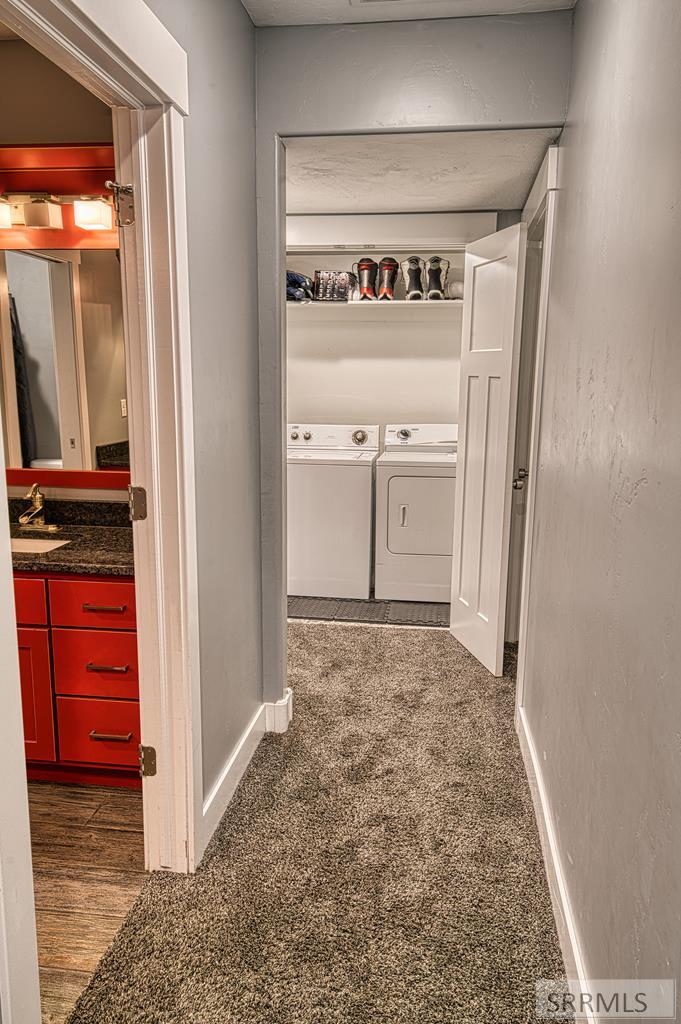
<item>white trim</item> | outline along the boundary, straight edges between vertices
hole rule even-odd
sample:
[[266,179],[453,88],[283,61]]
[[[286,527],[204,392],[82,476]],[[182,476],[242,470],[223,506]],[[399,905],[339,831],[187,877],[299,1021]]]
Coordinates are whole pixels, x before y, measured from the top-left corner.
[[531,583],[537,479],[539,468],[539,447],[542,410],[543,382],[551,266],[556,213],[557,193],[555,189],[547,192],[538,210],[545,210],[545,223],[537,324],[535,363],[529,446],[526,507],[520,601],[518,661],[516,691],[516,706],[521,708],[523,701],[527,663],[528,631],[528,614]]
[[264,704],[266,715],[266,723],[266,732],[283,733],[287,731],[293,716],[293,690],[288,686],[282,699],[276,702],[272,702]]
[[256,750],[259,743],[266,731],[266,705],[261,703],[203,803],[203,821],[204,849],[215,830],[235,792],[238,785]]
[[143,0],[127,0],[123,3],[104,3],[100,0],[0,0],[0,20],[107,104],[137,107],[170,104],[185,114],[189,112],[187,54]]
[[554,190],[558,187],[558,158],[559,148],[556,144],[548,148],[523,209],[521,219],[529,225],[535,220],[545,199],[547,192]]
[[182,118],[170,108],[149,108],[143,112],[114,108],[113,117],[119,175],[136,187],[136,224],[120,232],[126,328],[126,367],[129,401],[129,437],[133,483],[147,486],[148,518],[133,524],[135,554],[142,737],[145,744],[157,748],[158,775],[143,780],[146,868],[192,872],[202,853],[202,839],[194,810],[201,769],[198,617],[192,407],[185,217]]
[[203,803],[203,831],[205,848],[226,810],[265,732],[285,733],[292,719],[293,709],[292,689],[288,688],[284,697],[277,703],[262,703],[256,711]]
[[[580,936],[572,906],[549,800],[543,776],[541,762],[536,749],[524,709],[518,707],[515,722],[537,822],[560,945],[567,977],[576,980],[587,987],[589,975],[585,967]],[[597,1018],[587,1011],[587,1020],[597,1023]]]

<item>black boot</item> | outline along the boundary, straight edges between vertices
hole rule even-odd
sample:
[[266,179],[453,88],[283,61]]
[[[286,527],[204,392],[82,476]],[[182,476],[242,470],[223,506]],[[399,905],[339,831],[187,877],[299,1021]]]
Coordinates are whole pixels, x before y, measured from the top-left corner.
[[444,289],[447,276],[450,264],[448,260],[435,256],[429,259],[426,265],[427,287],[427,300],[444,300],[445,296]]
[[401,266],[403,275],[405,280],[406,296],[407,301],[419,301],[423,299],[423,273],[425,266],[424,262],[419,256],[413,256],[402,262]]
[[379,301],[390,301],[394,300],[394,295],[395,285],[399,271],[399,265],[396,259],[392,257],[385,257],[380,261],[379,268],[379,286],[378,297]]

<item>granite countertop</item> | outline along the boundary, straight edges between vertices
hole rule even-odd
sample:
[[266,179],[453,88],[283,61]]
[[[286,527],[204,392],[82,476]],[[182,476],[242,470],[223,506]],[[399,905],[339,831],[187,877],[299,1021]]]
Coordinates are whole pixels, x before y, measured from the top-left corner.
[[44,573],[65,573],[104,576],[134,576],[132,529],[126,527],[65,525],[56,533],[52,534],[19,528],[14,522],[11,527],[11,538],[39,538],[43,540],[66,541],[70,543],[51,552],[43,553],[12,553],[13,571]]

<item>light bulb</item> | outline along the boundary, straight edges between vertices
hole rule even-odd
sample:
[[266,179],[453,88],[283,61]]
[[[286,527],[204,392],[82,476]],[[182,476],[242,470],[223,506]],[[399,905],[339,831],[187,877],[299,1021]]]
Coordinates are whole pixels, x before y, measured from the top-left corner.
[[113,224],[113,212],[110,204],[101,199],[74,201],[74,222],[77,227],[86,230],[112,230]]

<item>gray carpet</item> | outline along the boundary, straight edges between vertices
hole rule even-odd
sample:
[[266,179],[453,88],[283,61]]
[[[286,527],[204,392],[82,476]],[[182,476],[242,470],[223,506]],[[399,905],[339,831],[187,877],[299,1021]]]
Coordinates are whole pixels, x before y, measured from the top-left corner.
[[295,697],[295,720],[287,735],[265,737],[195,877],[152,876],[75,1010],[70,1024],[430,1024],[523,1024],[534,1019],[534,979],[559,975],[562,967],[536,831],[513,724],[513,680],[495,680],[444,631],[299,622],[290,624],[290,675]]

